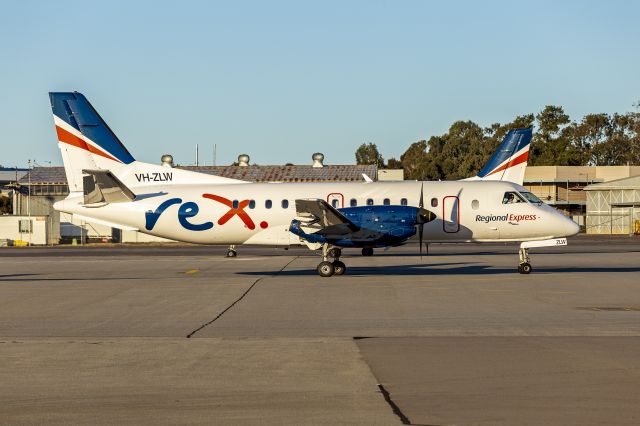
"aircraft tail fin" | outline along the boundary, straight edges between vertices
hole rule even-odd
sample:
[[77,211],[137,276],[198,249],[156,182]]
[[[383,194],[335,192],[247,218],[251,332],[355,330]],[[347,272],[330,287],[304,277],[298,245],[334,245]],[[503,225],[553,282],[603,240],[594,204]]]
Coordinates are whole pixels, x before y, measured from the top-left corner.
[[80,92],[53,92],[49,94],[56,131],[67,177],[70,192],[82,192],[83,178],[83,170],[102,169],[116,169],[123,165],[127,165],[136,161],[89,102]]
[[[108,170],[112,178],[129,187],[180,184],[213,184],[246,183],[239,180],[226,178],[219,176],[136,161],[126,148],[90,103],[85,96],[77,92],[49,92],[56,131],[62,156],[70,193],[79,195],[85,192],[83,188],[85,183],[90,185],[87,192],[91,193],[96,187],[92,183],[96,175],[85,171]],[[85,181],[88,174],[94,177]]]
[[522,185],[524,178],[525,169],[528,161],[529,151],[532,138],[532,128],[510,130],[505,136],[502,142],[494,154],[476,176],[465,180],[478,180],[507,181]]

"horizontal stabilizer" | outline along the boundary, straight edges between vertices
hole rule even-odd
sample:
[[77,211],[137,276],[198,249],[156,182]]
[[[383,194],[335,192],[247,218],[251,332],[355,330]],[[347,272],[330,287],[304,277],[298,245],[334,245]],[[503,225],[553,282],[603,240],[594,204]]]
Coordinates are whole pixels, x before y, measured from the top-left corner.
[[128,188],[109,170],[83,170],[83,179],[84,201],[85,206],[90,207],[99,207],[111,203],[116,203],[129,202],[135,200],[135,194]]

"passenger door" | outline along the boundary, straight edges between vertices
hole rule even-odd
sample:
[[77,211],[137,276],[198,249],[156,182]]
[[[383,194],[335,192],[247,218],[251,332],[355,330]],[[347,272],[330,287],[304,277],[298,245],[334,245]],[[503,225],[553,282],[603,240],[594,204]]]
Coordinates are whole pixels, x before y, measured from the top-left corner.
[[329,193],[327,197],[327,203],[333,207],[337,209],[345,207],[344,206],[344,198],[343,194],[339,193]]

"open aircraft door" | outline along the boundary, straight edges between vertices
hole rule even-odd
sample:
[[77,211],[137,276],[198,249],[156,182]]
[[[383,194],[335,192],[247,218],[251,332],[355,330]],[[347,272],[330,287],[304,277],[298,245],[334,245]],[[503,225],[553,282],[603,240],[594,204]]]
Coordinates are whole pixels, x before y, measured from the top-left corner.
[[460,228],[460,202],[458,196],[447,196],[443,198],[442,206],[443,204],[443,228],[444,232],[449,233],[455,233],[459,232]]

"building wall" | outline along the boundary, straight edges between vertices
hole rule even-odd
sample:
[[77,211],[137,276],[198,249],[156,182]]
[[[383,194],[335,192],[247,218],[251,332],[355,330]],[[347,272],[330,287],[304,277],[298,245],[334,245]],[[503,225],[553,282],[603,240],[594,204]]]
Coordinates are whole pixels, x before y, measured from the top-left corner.
[[378,181],[400,181],[404,180],[404,169],[378,169]]
[[593,190],[585,191],[587,194],[587,210],[586,233],[591,234],[632,234],[638,225],[637,221],[640,221],[640,209],[632,207],[612,208],[611,204],[630,202],[635,202],[640,203],[640,189],[609,189],[605,190]]
[[[28,216],[0,215],[0,240],[8,240],[13,245],[25,245],[29,243],[32,245],[47,245],[47,216]],[[31,221],[31,233],[27,232],[21,232],[20,221]],[[23,230],[28,230],[28,226]]]
[[32,216],[46,216],[46,222],[48,240],[46,244],[58,244],[60,237],[60,213],[53,208],[53,203],[66,197],[63,195],[33,195],[29,197],[14,190],[13,209],[13,215]]

